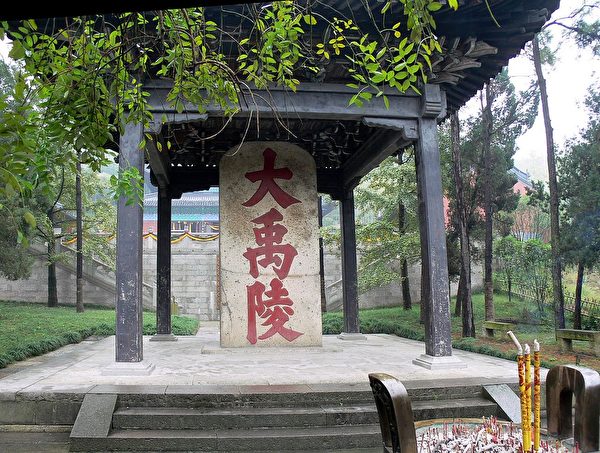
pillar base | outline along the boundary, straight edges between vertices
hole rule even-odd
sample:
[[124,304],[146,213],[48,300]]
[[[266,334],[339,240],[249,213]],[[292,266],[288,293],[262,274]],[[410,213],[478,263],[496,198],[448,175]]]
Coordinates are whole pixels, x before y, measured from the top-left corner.
[[351,333],[343,332],[337,336],[338,339],[346,341],[350,340],[355,341],[366,341],[367,339],[366,335],[363,334],[359,332],[357,333]]
[[459,369],[466,368],[467,364],[454,356],[444,356],[438,357],[432,356],[425,354],[421,354],[421,356],[413,360],[412,363],[419,366],[426,368],[430,370],[438,370]]
[[101,375],[106,376],[146,376],[152,374],[155,368],[155,364],[145,361],[139,362],[115,362],[101,370]]
[[156,341],[158,342],[167,341],[178,341],[178,338],[171,333],[167,334],[156,334],[152,336],[152,337],[148,340],[152,342]]

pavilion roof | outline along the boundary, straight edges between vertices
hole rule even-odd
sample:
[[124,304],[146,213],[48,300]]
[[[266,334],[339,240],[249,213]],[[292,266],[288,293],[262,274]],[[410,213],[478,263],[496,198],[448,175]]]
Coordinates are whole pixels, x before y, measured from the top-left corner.
[[[457,12],[446,7],[435,13],[438,34],[443,44],[444,56],[433,59],[434,66],[429,82],[443,85],[447,95],[447,106],[449,111],[454,111],[468,101],[488,80],[492,78],[532,39],[559,4],[559,0],[462,0]],[[128,2],[110,3],[96,1],[80,3],[63,2],[41,3],[34,8],[15,5],[0,12],[0,20],[37,17],[40,28],[51,29],[60,25],[66,16],[100,14],[112,21],[117,20],[115,13],[127,11],[147,11],[150,15],[152,10],[186,7],[209,6],[207,16],[220,16],[224,25],[233,29],[253,26],[248,20],[240,19],[239,11],[255,1],[240,2],[235,0],[153,0],[147,1],[133,0]],[[387,19],[379,13],[384,3],[379,0],[314,0],[314,8],[325,14],[336,14],[355,20],[363,30],[375,32]],[[318,82],[346,83],[351,81],[347,69],[347,59],[329,61],[325,68],[325,73]],[[313,34],[321,33],[320,27],[315,27]],[[49,20],[42,17],[54,17]],[[231,6],[236,3],[244,4]]]
[[[432,58],[432,70],[428,75],[428,83],[440,85],[441,92],[426,86],[421,97],[412,92],[402,94],[386,90],[391,107],[384,108],[380,98],[361,107],[347,105],[355,90],[346,86],[351,80],[346,57],[317,62],[322,67],[319,75],[300,68],[297,78],[302,81],[296,93],[275,86],[262,96],[273,105],[254,105],[256,116],[245,110],[226,122],[222,110],[208,108],[206,113],[198,114],[196,106],[188,105],[180,119],[165,99],[172,81],[155,77],[146,81],[156,125],[151,134],[174,145],[166,154],[150,149],[148,156],[153,184],[171,184],[173,196],[218,185],[219,162],[223,154],[243,141],[288,141],[301,146],[314,157],[317,168],[317,186],[319,191],[337,197],[339,188],[353,185],[386,157],[406,147],[417,139],[417,118],[425,114],[441,119],[450,112],[457,110],[471,98],[531,41],[559,4],[559,0],[462,0],[457,12],[445,7],[435,13],[436,32],[444,52]],[[232,5],[230,1],[155,1],[121,3],[117,6],[93,1],[68,10],[64,4],[52,4],[52,15],[71,13],[106,14],[108,8],[116,14],[121,9],[147,11],[153,9],[216,5],[206,9],[205,16],[217,21],[226,32],[221,43],[231,65],[236,65],[236,48],[230,36],[254,25],[245,12],[254,5]],[[361,30],[372,34],[389,26],[390,19],[381,15],[382,0],[306,0],[323,15],[352,18]],[[54,30],[65,22],[64,18],[37,20],[39,29]],[[325,31],[319,24],[311,29],[316,43],[323,39]],[[118,15],[108,14],[102,18],[108,21],[118,21]],[[170,119],[164,125],[160,119],[166,112]],[[23,7],[18,17],[31,16]]]

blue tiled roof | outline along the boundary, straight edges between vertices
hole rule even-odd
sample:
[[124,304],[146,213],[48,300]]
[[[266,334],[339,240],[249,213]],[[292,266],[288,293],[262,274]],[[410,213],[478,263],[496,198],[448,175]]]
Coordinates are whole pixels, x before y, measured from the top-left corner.
[[[172,200],[172,204],[173,208],[180,206],[182,207],[209,206],[218,206],[219,202],[219,192],[215,189],[210,191],[204,191],[185,193],[180,197],[182,198]],[[157,198],[159,193],[155,192],[153,193],[147,193],[144,197],[144,207],[156,207],[158,202]]]
[[[219,221],[219,216],[216,214],[206,213],[208,214],[176,214],[172,215],[171,219],[173,222],[178,221],[206,221],[215,222]],[[151,213],[144,213],[143,220],[150,221],[156,221],[158,220],[156,212]]]
[[527,187],[532,188],[532,183],[529,174],[515,167],[513,167],[508,171]]

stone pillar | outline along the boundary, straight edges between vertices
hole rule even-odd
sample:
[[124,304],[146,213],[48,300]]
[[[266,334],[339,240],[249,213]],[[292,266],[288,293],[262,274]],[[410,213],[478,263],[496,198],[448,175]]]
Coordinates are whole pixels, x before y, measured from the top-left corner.
[[344,330],[339,337],[341,339],[366,339],[366,336],[360,334],[359,320],[358,287],[356,244],[355,223],[355,211],[353,189],[345,189],[340,200],[340,222],[342,254],[342,279]]
[[416,162],[421,248],[422,274],[422,288],[421,303],[425,305],[425,332],[426,354],[412,362],[433,370],[435,368],[464,367],[463,363],[452,357],[449,287],[446,247],[445,227],[440,159],[437,137],[437,117],[441,110],[442,104],[439,87],[427,85],[423,97],[423,116],[419,121],[419,136],[416,149]]
[[156,308],[157,328],[157,334],[151,338],[151,341],[174,341],[178,339],[172,335],[171,314],[171,198],[170,189],[159,186],[158,191],[158,204],[157,208],[158,216],[157,227],[158,225],[157,248],[157,304]]
[[225,347],[256,346],[310,346],[321,345],[322,337],[320,297],[316,177],[315,162],[311,155],[295,145],[281,142],[248,142],[226,154],[220,162],[220,223],[221,289],[221,345]]
[[[142,331],[142,275],[143,239],[143,208],[137,202],[127,204],[127,199],[122,197],[118,200],[117,217],[117,235],[116,242],[117,248],[116,271],[116,362],[141,362],[143,358]],[[126,124],[124,134],[120,137],[119,150],[119,173],[133,167],[143,176],[144,152],[138,148],[143,136],[143,126],[139,124]]]

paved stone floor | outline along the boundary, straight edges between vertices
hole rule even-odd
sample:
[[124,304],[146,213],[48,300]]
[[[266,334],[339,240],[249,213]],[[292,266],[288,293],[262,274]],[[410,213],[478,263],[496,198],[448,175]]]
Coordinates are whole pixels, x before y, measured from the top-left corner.
[[[466,365],[466,368],[432,371],[413,364],[412,360],[424,353],[424,343],[387,335],[367,335],[366,341],[341,340],[334,336],[324,336],[322,347],[302,348],[246,348],[224,349],[219,346],[218,323],[204,323],[195,337],[179,337],[177,342],[151,342],[149,337],[144,338],[144,362],[155,367],[150,375],[124,375],[122,368],[115,372],[115,337],[89,339],[79,344],[66,346],[56,351],[12,365],[0,371],[0,399],[13,399],[18,392],[35,398],[36,394],[106,392],[167,393],[214,393],[225,392],[316,391],[336,388],[368,390],[368,373],[383,372],[396,376],[407,386],[443,386],[458,382],[470,383],[517,382],[516,364],[510,361],[457,350],[453,354]],[[15,453],[25,452],[66,453],[69,447],[68,438],[70,426],[0,425],[0,451]]]
[[447,380],[473,379],[480,383],[492,381],[517,382],[516,364],[510,361],[463,351],[455,350],[453,355],[466,364],[466,368],[433,371],[413,364],[412,360],[424,353],[424,343],[388,335],[367,335],[364,341],[341,340],[334,336],[323,336],[323,347],[283,348],[242,348],[224,349],[219,346],[218,323],[203,323],[197,335],[190,337],[179,337],[177,342],[151,342],[149,337],[144,338],[144,362],[155,366],[150,375],[124,375],[114,371],[114,337],[94,339],[67,346],[45,355],[7,367],[0,376],[0,394],[14,394],[18,392],[41,392],[88,391],[96,386],[119,385],[153,386],[153,391],[162,391],[180,386],[211,387],[217,385],[235,386],[258,385],[276,386],[293,385],[306,385],[307,390],[328,384],[367,386],[369,372],[386,372],[406,383],[413,381],[431,381],[441,385]]

